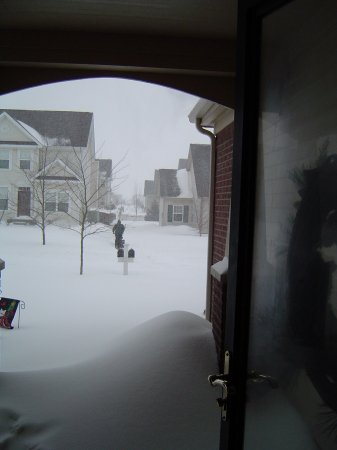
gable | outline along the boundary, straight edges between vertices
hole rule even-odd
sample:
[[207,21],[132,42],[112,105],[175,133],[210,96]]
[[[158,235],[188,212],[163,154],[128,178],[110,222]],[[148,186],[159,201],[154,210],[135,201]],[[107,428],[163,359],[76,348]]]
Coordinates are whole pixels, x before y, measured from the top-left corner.
[[50,164],[46,167],[44,172],[42,171],[38,172],[35,179],[41,179],[45,178],[46,180],[53,181],[59,181],[63,180],[72,181],[80,181],[74,172],[65,164],[61,160],[57,159]]
[[9,116],[5,113],[0,115],[0,144],[21,145],[38,145],[36,139],[23,128],[21,124],[14,120]]

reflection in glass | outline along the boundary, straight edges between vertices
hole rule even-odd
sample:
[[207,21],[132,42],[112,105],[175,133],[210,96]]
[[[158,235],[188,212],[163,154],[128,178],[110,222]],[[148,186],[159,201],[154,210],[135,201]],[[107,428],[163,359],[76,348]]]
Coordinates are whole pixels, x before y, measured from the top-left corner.
[[245,449],[332,449],[337,447],[337,88],[337,60],[336,56],[337,30],[337,3],[332,1],[296,0],[262,20],[262,53],[256,207],[254,231],[254,251],[248,371],[255,371],[278,378],[280,388],[272,390],[267,383],[247,382],[248,398],[246,412]]

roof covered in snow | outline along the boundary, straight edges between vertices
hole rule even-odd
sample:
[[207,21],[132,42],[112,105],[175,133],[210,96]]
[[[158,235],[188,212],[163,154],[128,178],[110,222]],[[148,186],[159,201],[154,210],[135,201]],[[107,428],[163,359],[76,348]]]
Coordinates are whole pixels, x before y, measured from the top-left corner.
[[15,120],[19,122],[24,126],[24,124],[37,132],[36,136],[47,138],[48,145],[58,145],[80,147],[86,147],[88,143],[88,139],[93,116],[92,112],[55,111],[29,110],[22,110],[0,109],[0,116],[4,111]]
[[180,169],[182,170],[178,170],[176,175],[177,177],[178,184],[181,192],[179,196],[181,198],[193,198],[193,194],[189,183],[189,174],[186,169]]
[[178,182],[177,177],[177,170],[173,169],[159,169],[160,197],[178,197],[181,193]]
[[190,156],[193,162],[194,171],[197,193],[198,198],[205,197],[209,197],[210,181],[210,168],[211,146],[203,144],[190,144]]

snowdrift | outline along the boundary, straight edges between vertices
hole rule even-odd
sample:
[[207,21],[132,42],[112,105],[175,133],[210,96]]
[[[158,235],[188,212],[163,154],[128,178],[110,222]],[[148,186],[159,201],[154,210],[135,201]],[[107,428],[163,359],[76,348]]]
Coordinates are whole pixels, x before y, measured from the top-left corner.
[[30,449],[43,450],[59,449],[126,450],[137,449],[156,450],[169,449],[176,450],[201,449],[214,450],[218,448],[220,428],[220,413],[214,400],[220,393],[208,386],[207,375],[218,372],[214,342],[210,324],[196,315],[185,312],[172,312],[164,314],[137,327],[121,336],[107,353],[85,363],[49,370],[18,372],[5,372],[0,374],[0,448],[16,450]]

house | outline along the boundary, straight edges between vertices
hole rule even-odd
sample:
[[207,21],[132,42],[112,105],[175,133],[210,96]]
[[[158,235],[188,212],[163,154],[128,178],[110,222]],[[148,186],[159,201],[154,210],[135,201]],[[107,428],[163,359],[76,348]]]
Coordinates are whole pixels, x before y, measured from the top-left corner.
[[217,264],[221,264],[224,260],[228,263],[229,252],[230,218],[232,187],[233,145],[234,123],[234,110],[208,100],[200,99],[189,114],[190,122],[196,124],[198,129],[202,128],[211,131],[214,136],[212,143],[212,172],[210,192],[209,235],[208,249],[206,310],[205,311],[206,319],[212,322],[215,341],[220,365],[222,365],[224,360],[225,338],[224,328],[222,326],[222,321],[225,314],[225,310],[227,287],[227,272],[223,277],[211,268]]
[[98,207],[105,209],[111,209],[112,203],[111,195],[112,171],[113,173],[112,166],[112,159],[101,159],[101,158],[97,160],[99,165],[98,194]]
[[[190,144],[188,159],[179,159],[178,169],[160,169],[155,173],[155,181],[145,180],[144,193],[145,201],[150,203],[155,197],[159,203],[159,226],[186,224],[198,228],[200,233],[208,233],[209,198],[210,178],[210,146],[202,144]],[[156,195],[153,194],[156,187]],[[158,182],[156,177],[158,173]]]
[[159,169],[159,185],[158,189],[159,199],[159,226],[172,225],[189,224],[191,221],[192,199],[192,194],[188,186],[187,177],[187,173],[184,169],[179,171],[174,169]]
[[144,185],[144,206],[146,211],[150,210],[154,201],[158,201],[157,195],[158,189],[159,171],[155,170],[154,176],[154,180],[145,180]]
[[[294,246],[289,254],[289,244],[280,229],[295,212],[305,192],[319,193],[320,189],[296,190],[288,173],[304,164],[311,171],[328,141],[327,154],[332,162],[336,144],[336,34],[337,3],[333,0],[215,0],[210,8],[208,0],[201,0],[196,8],[193,2],[142,2],[141,6],[129,2],[121,12],[120,2],[85,2],[86,14],[82,13],[83,1],[64,9],[62,1],[38,2],[24,2],[21,8],[2,8],[0,17],[2,44],[0,93],[6,93],[41,84],[81,78],[111,76],[156,83],[184,91],[235,110],[232,168],[226,179],[231,179],[229,261],[226,290],[219,295],[220,311],[213,315],[213,328],[223,335],[223,362],[220,366],[224,394],[230,390],[232,396],[218,400],[221,410],[220,449],[265,448],[335,448],[335,434],[332,426],[336,421],[336,378],[330,364],[336,360],[334,336],[337,328],[333,317],[325,315],[332,300],[322,296],[330,289],[318,289],[314,278],[321,270],[307,271],[312,249],[325,240],[327,230],[334,229],[336,207],[317,211],[303,228],[297,215],[296,227],[289,230]],[[218,226],[212,212],[212,200],[210,206],[214,237],[212,251],[216,255],[221,245],[226,247],[229,230]],[[217,133],[211,133],[213,155],[211,169],[211,194],[216,200],[214,178],[217,170],[222,170],[224,162],[216,158]],[[292,329],[297,339],[288,341],[288,327],[277,318],[287,319],[287,310],[292,314],[291,324],[300,324],[299,330]],[[305,230],[313,230],[313,245],[299,249]],[[324,279],[332,281],[335,263],[328,260]],[[272,390],[272,376],[283,369],[283,376],[279,380],[279,389]],[[226,225],[229,205],[226,197],[226,204],[218,207],[217,214],[223,209]],[[206,131],[200,124],[208,118],[201,112],[195,123]],[[275,307],[284,306],[283,314],[277,314]],[[320,177],[319,182],[336,179]],[[322,195],[317,204],[326,204]],[[297,302],[293,296],[299,288]],[[285,286],[291,296],[284,295]]]
[[95,160],[94,127],[93,114],[88,112],[13,110],[0,110],[0,192],[1,196],[0,209],[2,218],[9,222],[37,222],[41,219],[42,203],[47,222],[63,221],[71,219],[76,221],[81,213],[79,200],[84,184],[93,200],[89,203],[92,210],[110,203],[112,160]]

